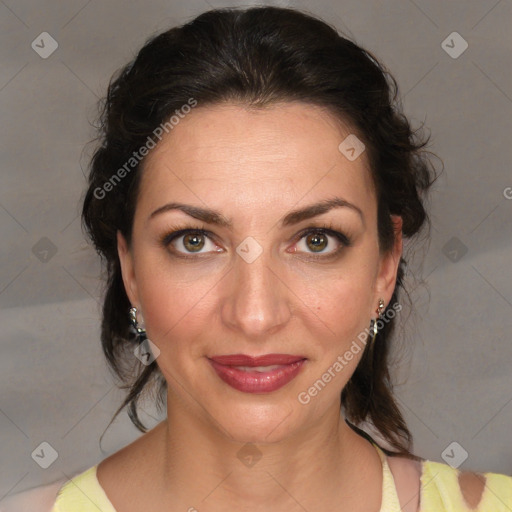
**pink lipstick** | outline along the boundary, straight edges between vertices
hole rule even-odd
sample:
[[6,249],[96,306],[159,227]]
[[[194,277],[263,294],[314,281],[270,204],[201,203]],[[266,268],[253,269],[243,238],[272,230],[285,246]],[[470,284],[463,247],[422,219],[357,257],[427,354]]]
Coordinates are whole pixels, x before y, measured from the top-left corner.
[[241,354],[217,356],[209,358],[210,363],[220,378],[227,384],[240,391],[250,393],[265,393],[274,391],[284,386],[299,374],[306,359],[302,356],[297,356],[282,354],[270,354],[254,357]]

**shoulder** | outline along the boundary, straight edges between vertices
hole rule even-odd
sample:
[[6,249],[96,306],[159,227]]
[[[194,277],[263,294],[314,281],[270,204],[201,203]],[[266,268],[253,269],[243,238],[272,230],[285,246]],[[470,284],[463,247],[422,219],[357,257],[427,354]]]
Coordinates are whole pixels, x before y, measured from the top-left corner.
[[116,512],[99,483],[96,474],[97,466],[93,466],[66,481],[58,491],[53,507],[50,512],[55,512],[72,510],[74,512],[90,512],[100,510],[103,512]]
[[482,473],[471,471],[462,471],[443,463],[426,460],[422,464],[423,469],[421,479],[421,500],[422,505],[421,512],[428,512],[435,510],[452,510],[469,510],[476,512],[510,512],[512,508],[512,476],[496,473]]
[[66,479],[62,479],[51,484],[34,488],[8,497],[0,501],[0,512],[23,512],[27,511],[36,512],[50,512],[55,502],[58,491],[66,481]]
[[415,460],[399,456],[387,457],[389,467],[393,475],[401,507],[404,512],[441,512],[449,510],[480,512],[510,512],[512,508],[512,476],[496,473],[481,473],[473,471],[461,471],[446,464],[423,459]]

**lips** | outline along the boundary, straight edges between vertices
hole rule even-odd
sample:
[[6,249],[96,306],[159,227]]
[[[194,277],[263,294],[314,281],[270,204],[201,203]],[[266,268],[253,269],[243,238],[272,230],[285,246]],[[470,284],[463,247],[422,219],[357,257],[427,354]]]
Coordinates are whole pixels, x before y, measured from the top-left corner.
[[298,356],[283,354],[270,354],[254,357],[241,354],[234,355],[216,356],[209,358],[210,363],[217,374],[225,383],[240,391],[250,393],[266,393],[274,391],[282,387],[296,377],[301,370],[306,360],[303,356]]
[[288,365],[306,358],[303,356],[298,356],[282,354],[268,354],[261,356],[254,356],[256,357],[240,354],[233,355],[216,356],[209,358],[212,360],[220,364],[228,366],[246,366],[250,367],[278,365]]

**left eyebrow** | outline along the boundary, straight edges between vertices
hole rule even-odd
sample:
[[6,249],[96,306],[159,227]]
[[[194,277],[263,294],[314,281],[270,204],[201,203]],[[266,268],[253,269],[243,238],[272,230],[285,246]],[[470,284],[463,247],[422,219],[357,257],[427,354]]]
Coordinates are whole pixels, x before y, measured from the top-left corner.
[[336,197],[331,199],[325,200],[288,213],[281,222],[281,226],[287,226],[295,224],[307,219],[326,213],[332,209],[336,208],[345,207],[349,208],[358,213],[364,225],[365,221],[364,215],[361,209],[355,205],[339,197]]

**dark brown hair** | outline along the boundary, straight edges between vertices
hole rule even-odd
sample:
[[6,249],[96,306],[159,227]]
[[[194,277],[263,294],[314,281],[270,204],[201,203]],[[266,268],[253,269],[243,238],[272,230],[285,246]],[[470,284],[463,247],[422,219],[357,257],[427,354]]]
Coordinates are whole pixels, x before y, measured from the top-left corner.
[[[390,214],[402,216],[404,238],[416,235],[428,222],[423,196],[435,179],[435,171],[425,147],[429,140],[412,129],[400,106],[396,81],[370,53],[338,33],[335,28],[306,13],[289,8],[257,7],[246,9],[218,9],[205,12],[183,26],[172,28],[149,39],[132,61],[114,75],[100,109],[98,147],[92,157],[88,188],[83,206],[82,219],[90,237],[106,264],[106,284],[101,335],[102,347],[111,369],[129,392],[113,418],[127,405],[130,418],[139,431],[147,432],[137,413],[139,400],[148,389],[157,390],[157,405],[159,409],[164,405],[167,384],[156,363],[145,366],[132,355],[137,342],[131,328],[128,313],[130,306],[123,284],[116,243],[116,233],[119,229],[130,243],[141,165],[125,166],[133,154],[153,136],[154,130],[193,99],[200,106],[232,102],[260,109],[278,102],[299,101],[323,107],[353,128],[366,147],[378,201],[378,227],[380,250],[384,253],[392,248],[394,236]],[[340,396],[348,424],[362,435],[356,424],[370,421],[398,454],[410,455],[412,437],[393,396],[388,364],[394,322],[391,318],[379,331],[371,352],[367,347],[357,368]],[[397,303],[403,283],[405,261],[402,257],[393,296],[388,307]],[[122,178],[112,182],[113,175],[124,166]]]

